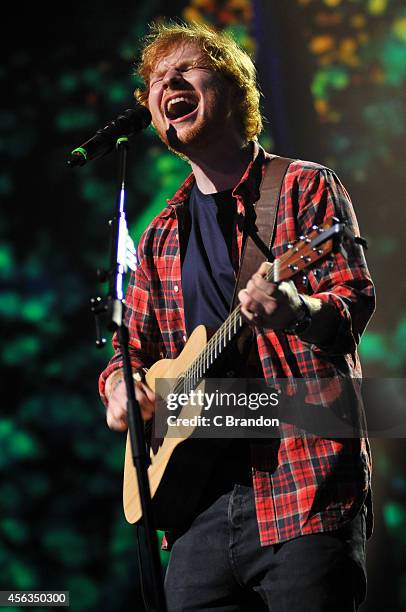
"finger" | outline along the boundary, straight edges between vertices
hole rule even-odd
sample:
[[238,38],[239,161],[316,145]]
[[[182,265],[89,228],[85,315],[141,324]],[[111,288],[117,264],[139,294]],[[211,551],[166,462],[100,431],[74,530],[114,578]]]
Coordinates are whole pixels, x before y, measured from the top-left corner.
[[154,391],[145,383],[143,382],[139,382],[140,387],[148,399],[153,403],[156,401],[156,395]]
[[149,420],[152,418],[155,412],[155,394],[145,385],[141,383],[137,383],[135,391],[136,391],[136,398],[139,405],[141,411],[141,415],[144,421]]
[[246,288],[243,289],[238,292],[238,298],[241,304],[245,306],[246,304],[250,299],[250,297]]
[[248,282],[246,294],[242,296],[242,303],[248,311],[258,316],[256,317],[266,317],[272,314],[276,310],[278,305],[277,301],[274,297],[255,287],[255,285],[250,281]]
[[264,328],[263,327],[263,320],[261,316],[257,313],[252,313],[244,308],[245,307],[241,307],[241,313],[245,321],[252,327],[256,327],[260,329]]
[[257,313],[253,313],[246,309],[246,307],[242,306],[241,305],[240,311],[245,320],[249,323],[254,324],[256,319],[257,321],[258,317]]
[[272,265],[270,262],[264,261],[266,262],[263,262],[257,272],[260,276],[264,277],[269,272],[272,267]]
[[147,405],[151,403],[150,394],[147,387],[142,383],[141,382],[137,382],[135,386],[135,392],[137,401],[144,406],[145,405]]
[[273,295],[275,291],[279,290],[278,289],[278,285],[272,282],[268,281],[262,276],[259,273],[255,273],[252,278],[251,280],[253,281],[257,288],[261,289],[261,290],[268,295]]
[[[276,293],[278,289],[276,284],[267,281],[257,273],[252,276],[252,277],[247,284],[247,292],[257,299],[263,300],[261,296],[269,297]],[[261,293],[255,293],[255,290],[259,291]]]
[[249,293],[247,289],[245,289],[240,291],[238,296],[240,300],[241,306],[248,312],[252,314],[257,313],[259,314],[261,307],[258,302],[254,299],[252,295],[253,289]]
[[109,428],[118,431],[125,431],[128,427],[127,420],[125,416],[121,417],[122,418],[116,416],[110,412],[108,412],[106,416],[107,424]]

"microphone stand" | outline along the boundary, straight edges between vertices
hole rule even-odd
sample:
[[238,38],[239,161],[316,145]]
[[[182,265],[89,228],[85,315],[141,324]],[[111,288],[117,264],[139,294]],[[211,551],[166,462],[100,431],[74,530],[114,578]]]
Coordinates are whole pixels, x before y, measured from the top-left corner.
[[102,281],[109,279],[109,291],[107,297],[103,299],[99,297],[91,299],[91,309],[95,316],[96,322],[96,345],[101,348],[106,342],[101,335],[100,316],[107,314],[107,322],[109,329],[117,332],[117,336],[123,360],[123,369],[127,395],[128,422],[132,453],[133,464],[136,470],[148,551],[152,570],[153,594],[156,612],[167,612],[158,545],[157,535],[154,525],[148,475],[147,469],[150,461],[144,430],[144,426],[139,405],[136,399],[132,369],[128,345],[129,341],[129,333],[128,328],[125,324],[125,309],[123,288],[124,280],[124,275],[127,269],[128,232],[125,211],[126,167],[128,147],[128,136],[118,138],[116,146],[119,154],[119,187],[118,210],[116,215],[110,223],[112,235],[110,266],[109,271],[98,271],[98,277]]

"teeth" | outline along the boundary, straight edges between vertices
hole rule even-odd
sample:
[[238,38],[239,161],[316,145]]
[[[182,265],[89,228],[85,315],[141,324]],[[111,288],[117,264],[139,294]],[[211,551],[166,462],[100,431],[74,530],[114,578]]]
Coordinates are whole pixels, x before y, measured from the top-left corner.
[[167,110],[169,111],[172,105],[178,102],[180,102],[182,101],[193,105],[194,101],[186,97],[182,97],[184,96],[180,97],[174,98],[170,100],[167,106]]

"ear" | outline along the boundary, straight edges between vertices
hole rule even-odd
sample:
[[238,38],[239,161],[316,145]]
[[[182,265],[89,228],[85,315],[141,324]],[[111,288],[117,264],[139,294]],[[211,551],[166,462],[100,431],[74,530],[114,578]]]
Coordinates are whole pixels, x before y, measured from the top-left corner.
[[227,119],[233,119],[236,127],[240,129],[242,119],[241,110],[241,103],[243,99],[243,93],[239,87],[234,83],[229,82],[227,90]]

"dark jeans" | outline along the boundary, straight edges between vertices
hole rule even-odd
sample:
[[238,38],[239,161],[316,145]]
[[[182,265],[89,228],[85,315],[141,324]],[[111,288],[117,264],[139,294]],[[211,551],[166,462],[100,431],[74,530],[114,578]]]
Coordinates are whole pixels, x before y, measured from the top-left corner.
[[270,610],[274,612],[354,612],[364,598],[366,590],[365,559],[365,515],[363,511],[350,523],[338,531],[302,536],[281,544],[261,547],[255,513],[253,489],[249,486],[235,485],[233,491],[221,496],[217,501],[196,518],[189,530],[176,541],[173,547],[165,581],[165,586],[169,612],[209,611],[226,612]]

